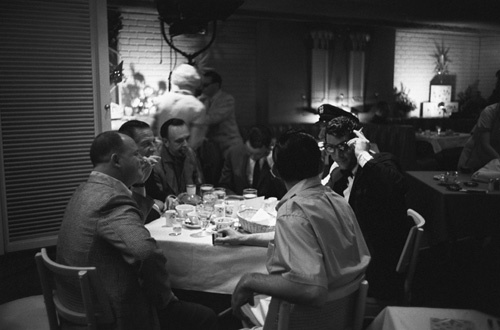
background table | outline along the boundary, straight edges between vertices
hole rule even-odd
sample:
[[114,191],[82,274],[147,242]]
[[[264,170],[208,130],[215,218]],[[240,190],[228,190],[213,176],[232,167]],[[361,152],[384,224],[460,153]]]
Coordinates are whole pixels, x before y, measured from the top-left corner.
[[167,258],[167,268],[169,272],[173,288],[179,289],[226,294],[232,294],[235,286],[243,274],[252,272],[267,273],[265,265],[267,252],[267,248],[248,246],[213,245],[211,236],[197,238],[189,236],[201,230],[183,228],[181,236],[169,236],[173,232],[172,227],[163,227],[166,219],[160,218],[146,225],[152,236],[157,242]]
[[432,147],[435,154],[439,153],[446,149],[462,148],[468,140],[472,134],[466,133],[454,133],[451,135],[446,135],[442,132],[439,136],[436,131],[429,134],[423,133],[416,133],[415,137],[417,141],[423,141],[428,142]]
[[[474,330],[500,330],[500,320],[486,314],[473,310],[449,309],[428,308],[406,307],[386,307],[374,320],[366,330],[431,330],[431,318],[462,320],[471,321],[474,325]],[[459,329],[466,330],[470,328],[450,328],[454,330]]]
[[[473,194],[462,192],[449,191],[444,186],[440,186],[434,176],[444,172],[434,171],[407,171],[407,177],[409,188],[406,200],[407,206],[419,212],[426,219],[426,224],[424,228],[427,241],[431,245],[474,235],[490,235],[494,233],[500,233],[500,191],[484,194]],[[470,180],[470,175],[460,174],[458,179],[462,182]],[[480,183],[476,188],[486,189],[488,184]]]

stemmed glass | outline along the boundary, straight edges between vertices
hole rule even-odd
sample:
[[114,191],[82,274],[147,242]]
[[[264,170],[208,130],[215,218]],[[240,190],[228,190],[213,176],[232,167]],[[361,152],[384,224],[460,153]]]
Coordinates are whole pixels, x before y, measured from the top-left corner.
[[211,233],[210,233],[206,230],[210,222],[210,217],[214,210],[214,206],[210,203],[205,202],[197,206],[197,213],[200,219],[202,227],[202,231],[192,234],[191,237],[203,237],[211,235]]

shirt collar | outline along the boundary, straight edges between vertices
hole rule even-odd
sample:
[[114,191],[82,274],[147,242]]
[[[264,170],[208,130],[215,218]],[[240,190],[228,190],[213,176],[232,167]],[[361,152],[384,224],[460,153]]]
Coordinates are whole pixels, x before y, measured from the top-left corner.
[[303,191],[315,186],[321,185],[321,181],[318,175],[313,177],[304,179],[295,184],[283,197],[277,205],[276,210],[277,210],[285,203],[296,195]]
[[113,185],[116,189],[125,193],[129,195],[130,196],[132,196],[132,191],[121,181],[113,177],[101,172],[96,171],[92,171],[90,175],[99,178],[103,179],[101,180],[109,181],[111,185]]

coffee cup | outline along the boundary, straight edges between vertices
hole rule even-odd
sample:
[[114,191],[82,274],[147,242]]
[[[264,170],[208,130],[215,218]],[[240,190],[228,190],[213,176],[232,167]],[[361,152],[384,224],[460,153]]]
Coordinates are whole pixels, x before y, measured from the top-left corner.
[[233,223],[234,223],[234,219],[229,217],[219,217],[214,219],[215,225],[217,230],[225,228],[232,227]]
[[192,211],[187,214],[189,221],[194,225],[198,225],[200,220],[199,219],[198,215],[196,211]]
[[174,210],[166,210],[163,215],[165,218],[165,227],[172,227],[174,223],[177,212]]
[[175,210],[176,210],[179,217],[182,218],[188,218],[188,213],[189,213],[196,210],[195,206],[187,204],[176,205]]

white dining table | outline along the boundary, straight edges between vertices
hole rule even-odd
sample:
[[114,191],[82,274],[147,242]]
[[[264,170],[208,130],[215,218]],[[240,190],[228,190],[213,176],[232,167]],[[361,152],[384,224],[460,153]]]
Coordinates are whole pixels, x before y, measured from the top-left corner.
[[464,330],[500,330],[500,319],[475,310],[459,309],[426,308],[422,307],[402,307],[390,306],[383,309],[366,330]]
[[173,288],[224,294],[232,294],[236,285],[243,274],[254,272],[267,274],[266,264],[267,248],[251,246],[212,245],[212,236],[198,237],[190,237],[194,233],[198,232],[202,229],[190,229],[184,226],[180,236],[170,236],[173,231],[172,227],[164,227],[166,219],[160,218],[145,225],[167,258],[167,267]]
[[459,133],[455,132],[450,134],[445,133],[437,134],[437,132],[423,132],[421,133],[416,133],[415,136],[416,140],[420,141],[424,141],[430,143],[433,149],[434,153],[439,153],[445,149],[460,148],[464,146],[472,134],[468,133]]

